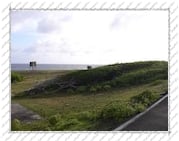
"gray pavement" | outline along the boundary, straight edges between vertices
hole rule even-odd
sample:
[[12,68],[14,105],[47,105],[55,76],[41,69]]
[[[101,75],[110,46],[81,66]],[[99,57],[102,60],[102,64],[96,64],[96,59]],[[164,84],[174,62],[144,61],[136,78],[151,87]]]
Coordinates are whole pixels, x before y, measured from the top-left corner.
[[153,108],[143,115],[136,120],[132,123],[125,127],[122,131],[168,131],[168,97],[165,98],[165,99]]
[[24,122],[32,122],[32,121],[41,119],[41,117],[39,115],[28,109],[19,104],[11,104],[11,120],[16,119],[17,119]]

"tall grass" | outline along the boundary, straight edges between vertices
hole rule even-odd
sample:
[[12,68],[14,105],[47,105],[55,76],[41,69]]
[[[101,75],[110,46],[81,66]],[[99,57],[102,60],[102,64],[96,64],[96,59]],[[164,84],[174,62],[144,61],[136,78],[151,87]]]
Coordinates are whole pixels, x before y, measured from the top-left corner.
[[13,83],[17,82],[21,82],[24,78],[23,76],[16,72],[12,72],[11,75],[11,82]]

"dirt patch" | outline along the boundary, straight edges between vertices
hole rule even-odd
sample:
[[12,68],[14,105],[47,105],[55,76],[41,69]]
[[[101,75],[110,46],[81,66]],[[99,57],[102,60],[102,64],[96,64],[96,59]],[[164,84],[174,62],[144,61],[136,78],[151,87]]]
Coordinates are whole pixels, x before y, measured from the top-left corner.
[[16,119],[20,120],[20,121],[29,123],[33,121],[43,119],[40,117],[41,116],[28,109],[19,104],[11,104],[11,120]]

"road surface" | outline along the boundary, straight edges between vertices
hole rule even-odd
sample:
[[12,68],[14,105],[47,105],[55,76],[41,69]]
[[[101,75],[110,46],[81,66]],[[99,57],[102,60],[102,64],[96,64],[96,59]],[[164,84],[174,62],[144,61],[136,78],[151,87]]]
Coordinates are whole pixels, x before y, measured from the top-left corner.
[[140,117],[135,121],[123,129],[121,130],[124,131],[168,131],[168,97],[165,98],[165,99],[156,106]]

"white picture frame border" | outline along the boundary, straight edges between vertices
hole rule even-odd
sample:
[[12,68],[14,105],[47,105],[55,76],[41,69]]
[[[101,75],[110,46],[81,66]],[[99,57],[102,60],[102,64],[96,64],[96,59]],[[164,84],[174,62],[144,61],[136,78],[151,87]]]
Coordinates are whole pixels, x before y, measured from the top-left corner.
[[[177,94],[178,84],[177,86],[178,78],[178,70],[177,66],[178,60],[177,61],[178,53],[177,49],[178,43],[177,39],[178,35],[177,29],[178,27],[177,19],[178,17],[178,5],[174,2],[165,2],[161,3],[157,2],[67,2],[57,2],[43,1],[45,2],[37,1],[13,1],[3,6],[1,13],[1,23],[0,27],[1,39],[0,55],[1,59],[0,63],[1,67],[0,72],[0,88],[1,92],[0,99],[1,112],[0,116],[1,122],[0,129],[1,127],[1,139],[6,141],[11,140],[25,140],[29,141],[36,140],[50,141],[51,140],[55,141],[60,140],[91,140],[89,141],[98,140],[117,140],[121,139],[126,140],[155,140],[169,140],[173,138],[178,132],[178,124],[177,119],[178,115],[177,111],[178,105],[178,98]],[[10,54],[11,50],[10,45],[10,37],[11,33],[10,24],[10,16],[11,10],[23,10],[21,9],[42,10],[77,10],[81,11],[88,10],[149,10],[168,10],[168,93],[168,106],[169,110],[168,115],[168,123],[169,131],[110,131],[72,131],[74,132],[66,131],[18,131],[20,132],[11,131],[11,88],[10,77],[11,73],[10,58]]]

